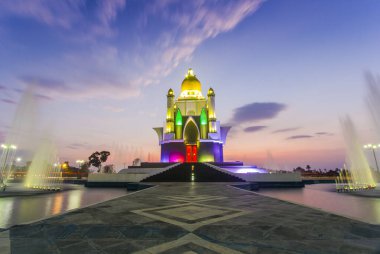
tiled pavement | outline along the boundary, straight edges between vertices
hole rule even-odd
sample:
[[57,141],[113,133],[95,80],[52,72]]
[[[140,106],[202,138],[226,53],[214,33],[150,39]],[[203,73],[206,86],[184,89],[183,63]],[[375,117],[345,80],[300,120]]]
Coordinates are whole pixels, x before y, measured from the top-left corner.
[[248,192],[219,183],[166,183],[137,193],[71,212],[66,214],[27,225],[15,226],[8,230],[0,231],[0,253],[89,253],[184,253],[188,254],[201,253],[365,253],[380,253],[380,226],[371,225],[312,209]]

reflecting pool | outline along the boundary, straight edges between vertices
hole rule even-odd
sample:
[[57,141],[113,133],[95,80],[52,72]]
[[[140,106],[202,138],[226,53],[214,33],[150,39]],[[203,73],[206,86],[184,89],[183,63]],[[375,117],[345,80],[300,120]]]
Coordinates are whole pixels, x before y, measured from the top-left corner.
[[83,207],[126,195],[127,191],[122,188],[118,189],[104,188],[86,188],[80,185],[69,185],[70,190],[52,193],[30,196],[0,197],[0,228],[6,228],[13,225],[25,223],[41,219],[55,215],[74,209]]
[[[362,196],[356,193],[351,194],[349,193],[337,193],[335,190],[335,184],[315,184],[313,185],[307,185],[303,188],[296,189],[292,188],[274,189],[269,189],[261,188],[257,193],[267,196],[315,208],[336,214],[355,219],[365,222],[375,224],[380,224],[380,197],[372,197]],[[379,195],[380,191],[376,190]]]

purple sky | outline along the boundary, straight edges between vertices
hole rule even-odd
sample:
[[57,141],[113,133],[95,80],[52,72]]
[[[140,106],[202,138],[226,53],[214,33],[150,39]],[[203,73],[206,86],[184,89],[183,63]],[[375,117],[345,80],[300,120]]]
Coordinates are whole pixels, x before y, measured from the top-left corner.
[[204,94],[211,85],[216,93],[217,116],[221,122],[234,125],[225,147],[225,157],[229,160],[239,160],[258,165],[278,165],[285,169],[308,164],[317,168],[333,168],[342,166],[344,159],[344,148],[338,119],[348,113],[352,116],[364,143],[375,142],[375,135],[364,100],[366,93],[364,74],[367,70],[377,74],[380,69],[380,29],[380,1],[374,0],[318,0],[284,0],[280,1],[240,0],[147,1],[127,0],[102,1],[78,0],[57,1],[45,0],[26,1],[16,0],[5,0],[0,2],[0,140],[4,141],[12,121],[22,91],[29,85],[35,86],[40,108],[40,128],[51,129],[58,146],[62,160],[86,159],[94,150],[110,150],[115,164],[130,164],[135,156],[156,161],[160,153],[156,135],[151,128],[162,125],[165,117],[166,93],[170,87],[178,95],[183,78],[188,68],[192,67],[203,85]]

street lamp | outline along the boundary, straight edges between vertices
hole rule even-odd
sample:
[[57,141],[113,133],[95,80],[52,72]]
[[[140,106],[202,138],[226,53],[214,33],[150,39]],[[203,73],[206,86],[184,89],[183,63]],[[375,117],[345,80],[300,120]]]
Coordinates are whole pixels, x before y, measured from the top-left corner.
[[365,150],[366,149],[370,149],[372,150],[375,162],[377,171],[379,171],[380,172],[378,164],[376,155],[375,150],[380,148],[380,144],[376,145],[370,144],[366,144],[368,145],[364,145]]

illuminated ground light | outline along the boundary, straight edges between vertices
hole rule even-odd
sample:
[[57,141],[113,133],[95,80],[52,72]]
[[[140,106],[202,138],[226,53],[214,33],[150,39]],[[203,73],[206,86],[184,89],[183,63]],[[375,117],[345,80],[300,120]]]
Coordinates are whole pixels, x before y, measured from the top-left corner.
[[231,172],[240,174],[249,173],[269,173],[264,169],[253,167],[245,166],[247,167],[241,166],[232,166],[223,168]]

